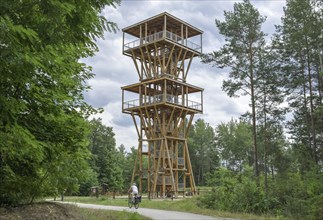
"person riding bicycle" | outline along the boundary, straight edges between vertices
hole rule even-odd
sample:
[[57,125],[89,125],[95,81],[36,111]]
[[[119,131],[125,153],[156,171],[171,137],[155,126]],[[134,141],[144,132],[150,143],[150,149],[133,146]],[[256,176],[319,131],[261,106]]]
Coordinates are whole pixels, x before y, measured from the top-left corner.
[[136,183],[133,183],[131,187],[129,188],[128,193],[131,193],[132,197],[132,201],[135,202],[134,198],[138,195],[138,189],[136,185]]

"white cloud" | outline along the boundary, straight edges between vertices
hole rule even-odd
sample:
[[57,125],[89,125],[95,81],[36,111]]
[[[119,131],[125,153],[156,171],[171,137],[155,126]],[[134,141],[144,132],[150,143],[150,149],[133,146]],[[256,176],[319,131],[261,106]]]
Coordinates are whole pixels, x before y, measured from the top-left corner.
[[[183,20],[204,31],[203,38],[203,52],[207,53],[218,49],[222,46],[224,39],[218,32],[215,23],[215,19],[223,20],[223,10],[232,11],[233,7],[234,1],[155,1],[127,1],[122,1],[121,6],[115,8],[111,7],[107,7],[102,13],[108,20],[117,23],[120,30],[116,34],[108,32],[105,33],[105,39],[97,41],[100,51],[93,57],[82,61],[93,67],[93,72],[97,75],[88,82],[93,88],[91,91],[85,94],[86,101],[97,107],[103,107],[105,112],[95,117],[101,117],[104,124],[113,127],[116,139],[117,145],[124,144],[128,151],[132,146],[137,146],[138,139],[134,125],[131,116],[122,113],[121,102],[121,87],[138,81],[137,73],[132,61],[129,57],[122,55],[122,33],[121,29],[165,11]],[[249,110],[249,97],[230,98],[221,90],[222,82],[227,76],[226,71],[202,64],[198,58],[195,58],[188,75],[188,83],[204,88],[203,99],[204,97],[204,115],[196,115],[195,120],[198,118],[203,118],[214,127],[221,122],[226,122],[233,118],[237,118],[242,114]],[[274,24],[279,24],[283,11],[283,7],[286,1],[251,1],[263,16],[268,16],[263,28],[264,32],[271,34],[274,32]]]

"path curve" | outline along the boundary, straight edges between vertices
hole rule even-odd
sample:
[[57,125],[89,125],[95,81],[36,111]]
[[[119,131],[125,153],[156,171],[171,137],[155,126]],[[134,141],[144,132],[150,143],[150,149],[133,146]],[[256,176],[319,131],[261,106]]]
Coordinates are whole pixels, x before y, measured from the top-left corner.
[[234,220],[230,218],[214,217],[202,215],[190,213],[174,211],[170,211],[154,209],[142,208],[137,209],[133,208],[131,209],[127,207],[115,206],[100,205],[90,204],[71,202],[66,202],[56,201],[56,202],[68,204],[72,204],[82,208],[100,209],[109,210],[121,211],[136,212],[141,215],[148,217],[154,220],[165,220],[163,219],[172,220]]

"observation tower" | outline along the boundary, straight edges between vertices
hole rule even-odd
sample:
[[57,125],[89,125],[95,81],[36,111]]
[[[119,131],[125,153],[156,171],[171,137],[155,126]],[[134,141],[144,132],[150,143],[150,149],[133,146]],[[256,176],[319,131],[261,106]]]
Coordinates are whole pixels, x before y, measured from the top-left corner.
[[131,180],[139,183],[139,192],[147,191],[149,198],[172,196],[176,197],[182,192],[184,196],[188,192],[193,195],[197,193],[188,149],[187,136],[195,114],[203,113],[203,89],[186,82],[187,77],[193,58],[202,54],[202,31],[168,13],[164,12],[123,29],[123,55],[131,57],[140,82],[122,87],[122,112],[131,115],[138,135],[138,150]]

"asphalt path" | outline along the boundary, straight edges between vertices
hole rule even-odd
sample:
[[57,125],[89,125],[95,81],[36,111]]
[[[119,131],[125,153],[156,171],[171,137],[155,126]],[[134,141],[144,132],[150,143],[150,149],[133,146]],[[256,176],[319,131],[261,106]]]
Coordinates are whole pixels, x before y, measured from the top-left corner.
[[117,206],[112,206],[100,205],[90,204],[71,202],[64,202],[56,201],[60,203],[71,204],[72,204],[82,208],[101,209],[106,210],[125,211],[132,212],[136,212],[141,215],[148,217],[154,220],[234,220],[229,218],[213,217],[202,215],[195,214],[191,213],[172,211],[161,210],[155,209],[141,208],[139,207],[138,209],[125,207]]

